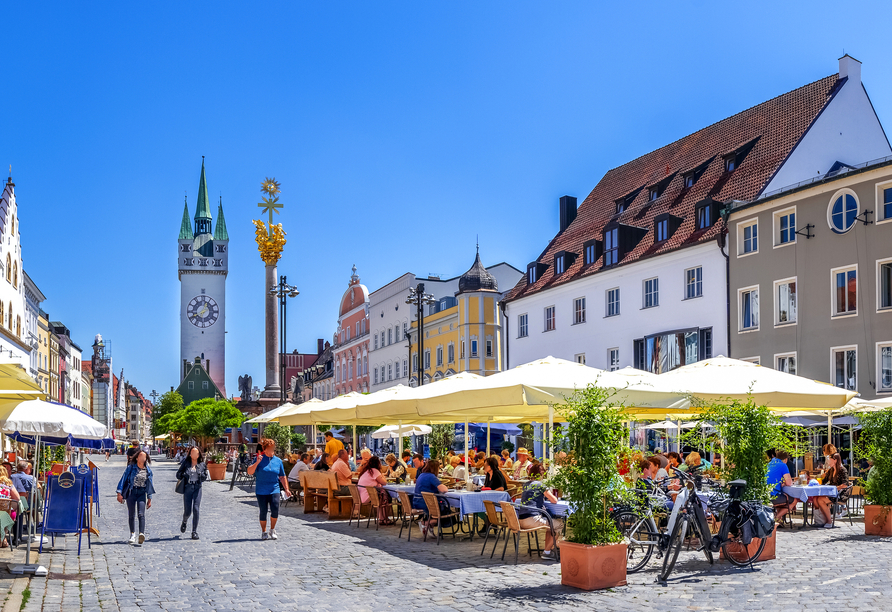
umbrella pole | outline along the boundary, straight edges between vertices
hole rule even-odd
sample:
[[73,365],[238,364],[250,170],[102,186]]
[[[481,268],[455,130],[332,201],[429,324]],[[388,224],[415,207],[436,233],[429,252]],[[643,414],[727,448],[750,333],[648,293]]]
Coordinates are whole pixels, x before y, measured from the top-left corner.
[[26,555],[25,566],[30,565],[30,555],[32,544],[32,531],[34,528],[35,519],[36,515],[35,508],[36,503],[35,498],[35,492],[39,484],[40,448],[40,435],[35,436],[35,473],[36,473],[30,494],[29,511],[29,526],[26,544]]
[[357,431],[357,427],[355,424],[352,426],[353,430],[353,441],[354,461],[358,461],[358,446],[357,442],[358,440]]
[[470,463],[468,454],[469,450],[468,436],[469,434],[469,424],[466,420],[465,425],[465,442],[464,446],[465,450],[464,454],[465,456],[465,483],[469,482],[470,472]]
[[549,459],[549,467],[551,468],[554,463],[553,436],[554,412],[553,404],[549,404],[549,414],[548,447],[548,451],[547,455]]
[[849,433],[850,433],[849,454],[849,463],[850,461],[849,470],[850,473],[854,471],[853,454],[853,426],[854,425],[850,424]]
[[676,452],[680,453],[681,451],[681,436],[682,430],[681,425],[681,421],[680,419],[676,422],[677,424],[677,439],[676,437],[677,448]]
[[832,411],[828,411],[828,444],[832,444]]
[[397,458],[401,460],[403,439],[402,432],[402,420],[398,420],[398,449]]
[[486,452],[486,456],[489,457],[490,455],[490,432],[491,424],[488,420],[487,425],[487,437]]

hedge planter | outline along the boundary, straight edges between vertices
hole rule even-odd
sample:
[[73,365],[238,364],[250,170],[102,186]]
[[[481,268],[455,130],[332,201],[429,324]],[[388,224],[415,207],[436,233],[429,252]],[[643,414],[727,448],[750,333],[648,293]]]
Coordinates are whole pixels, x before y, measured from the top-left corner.
[[207,466],[210,481],[211,480],[221,480],[225,478],[227,463],[208,463]]
[[596,590],[626,585],[627,544],[623,543],[599,546],[578,544],[565,541],[560,542],[561,584],[587,590]]
[[892,506],[870,505],[864,505],[864,515],[865,535],[869,535],[884,536],[888,537],[892,536]]
[[[772,533],[766,541],[765,546],[762,552],[755,562],[767,561],[776,559],[776,542],[777,528],[775,528]],[[760,542],[760,538],[753,538],[749,545],[747,547],[747,554],[750,555],[754,554],[758,549]],[[724,559],[725,556],[722,550],[720,553],[720,558]]]

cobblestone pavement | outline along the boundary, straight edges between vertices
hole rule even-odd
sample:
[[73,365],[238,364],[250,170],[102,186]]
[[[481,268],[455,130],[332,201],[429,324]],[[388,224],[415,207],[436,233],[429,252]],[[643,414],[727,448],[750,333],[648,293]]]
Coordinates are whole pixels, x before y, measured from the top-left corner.
[[301,507],[292,504],[280,514],[278,541],[261,541],[254,494],[216,482],[205,485],[198,542],[179,532],[183,498],[173,492],[175,464],[159,460],[153,465],[158,493],[147,515],[148,539],[142,548],[127,545],[126,509],[114,501],[114,488],[123,469],[123,460],[100,463],[101,518],[96,521],[102,535],[77,559],[75,537],[59,538],[55,550],[40,557],[52,572],[93,572],[90,580],[32,580],[26,610],[115,610],[276,611],[489,610],[571,610],[575,609],[668,611],[683,610],[892,610],[892,540],[865,537],[860,521],[831,530],[779,531],[777,560],[762,564],[754,571],[736,569],[723,562],[710,567],[700,554],[683,552],[668,585],[655,585],[656,561],[651,562],[651,570],[629,576],[628,586],[592,594],[560,586],[560,565],[522,556],[519,565],[480,555],[481,542],[444,541],[440,544],[397,538],[398,527],[348,527],[346,522],[327,522],[319,515],[304,515]]

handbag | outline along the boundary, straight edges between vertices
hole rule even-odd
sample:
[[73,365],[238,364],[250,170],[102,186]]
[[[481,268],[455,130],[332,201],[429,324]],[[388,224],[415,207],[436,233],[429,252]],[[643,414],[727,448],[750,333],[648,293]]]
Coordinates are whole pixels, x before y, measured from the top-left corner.
[[175,487],[175,493],[180,494],[184,494],[185,483],[185,479],[179,479],[176,484]]

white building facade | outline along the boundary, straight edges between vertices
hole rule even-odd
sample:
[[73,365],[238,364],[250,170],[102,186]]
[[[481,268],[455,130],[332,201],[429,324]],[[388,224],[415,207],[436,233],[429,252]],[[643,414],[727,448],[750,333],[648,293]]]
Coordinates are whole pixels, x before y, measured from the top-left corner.
[[39,327],[40,311],[40,304],[47,299],[27,273],[23,273],[24,277],[25,312],[25,331],[24,340],[31,348],[29,374],[44,388],[43,377],[40,370],[45,369],[40,348],[40,331]]
[[25,326],[26,317],[24,279],[21,250],[21,238],[19,230],[15,186],[10,177],[4,187],[0,200],[0,363],[17,363],[30,372],[31,368],[31,346],[28,341]]

